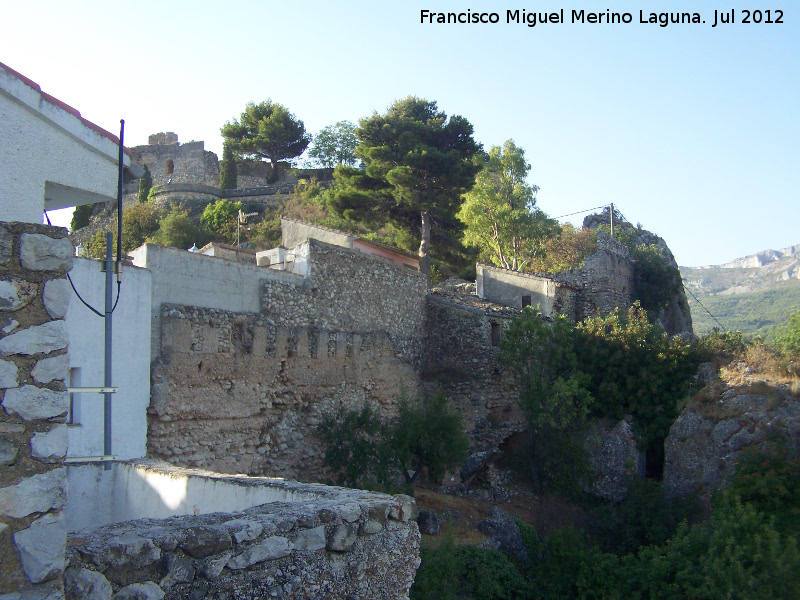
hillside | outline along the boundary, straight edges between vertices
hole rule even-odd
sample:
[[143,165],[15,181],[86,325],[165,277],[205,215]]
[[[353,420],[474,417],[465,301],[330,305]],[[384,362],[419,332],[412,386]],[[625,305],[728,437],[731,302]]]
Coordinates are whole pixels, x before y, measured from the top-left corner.
[[[724,327],[767,339],[773,338],[775,328],[785,323],[789,313],[800,310],[800,244],[779,250],[765,250],[752,255],[736,259],[722,265],[697,267],[680,267],[684,284]],[[701,335],[718,325],[693,297],[689,296],[695,333]]]

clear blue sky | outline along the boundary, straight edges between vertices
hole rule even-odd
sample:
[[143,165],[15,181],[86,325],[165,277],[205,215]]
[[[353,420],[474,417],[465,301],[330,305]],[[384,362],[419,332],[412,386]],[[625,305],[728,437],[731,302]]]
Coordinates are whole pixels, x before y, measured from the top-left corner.
[[[356,121],[410,94],[434,100],[449,114],[460,114],[473,122],[476,138],[488,148],[511,137],[525,150],[533,168],[530,181],[540,186],[539,206],[553,217],[613,202],[627,218],[665,237],[681,265],[717,264],[758,251],[800,243],[800,5],[796,0],[775,3],[683,1],[582,3],[418,2],[351,2],[189,1],[121,3],[101,2],[42,2],[31,0],[4,5],[0,61],[19,71],[105,129],[118,132],[120,117],[126,120],[126,146],[145,144],[149,133],[174,130],[182,141],[203,140],[209,150],[221,152],[220,125],[240,114],[247,102],[271,98],[289,107],[312,133],[341,119]],[[420,10],[498,12],[500,24],[420,24]],[[563,8],[567,23],[532,26],[506,23],[506,10],[558,11]],[[570,23],[571,10],[630,12],[631,24]],[[639,24],[639,10],[647,18],[650,12],[698,12],[705,24]],[[783,10],[783,24],[742,24],[743,9],[769,5]],[[713,28],[714,9],[735,10],[736,23]]]

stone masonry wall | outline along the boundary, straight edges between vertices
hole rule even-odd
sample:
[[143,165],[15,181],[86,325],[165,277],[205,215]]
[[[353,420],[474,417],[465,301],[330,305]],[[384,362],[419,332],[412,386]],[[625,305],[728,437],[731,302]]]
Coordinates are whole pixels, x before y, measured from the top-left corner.
[[587,317],[608,313],[616,307],[626,308],[631,305],[634,281],[634,266],[627,248],[603,232],[598,232],[597,241],[598,251],[586,258],[583,267],[555,275],[556,280],[574,287],[578,290],[575,303],[576,320],[580,321]]
[[67,335],[64,319],[71,295],[70,285],[64,277],[71,268],[73,249],[65,229],[30,224],[0,223],[0,388],[3,409],[0,413],[0,565],[0,594],[4,598],[63,598],[62,575],[67,532],[62,508],[65,502],[66,475],[63,464],[67,448],[65,417],[70,406],[64,382],[68,374]]
[[419,563],[419,531],[416,523],[417,511],[413,498],[305,484],[305,492],[318,497],[300,502],[270,502],[235,513],[179,516],[161,520],[141,519],[82,531],[70,540],[69,567],[65,572],[66,598],[110,600],[113,591],[117,598],[164,598],[168,600],[205,598],[217,600],[240,598],[324,599],[333,598],[371,600],[406,599]]
[[[164,185],[170,180],[174,183],[192,183],[219,186],[219,168],[217,156],[212,152],[204,150],[204,142],[200,141],[181,144],[171,143],[147,145],[131,148],[133,162],[143,167],[147,166],[151,173],[154,185]],[[173,171],[170,175],[166,172],[168,161],[172,161]]]
[[497,361],[498,347],[492,342],[492,327],[494,323],[496,337],[501,335],[510,317],[518,311],[501,307],[481,308],[461,305],[455,294],[449,297],[439,293],[428,296],[426,309],[425,366],[422,372],[423,386],[429,395],[438,390],[445,392],[453,409],[461,415],[465,432],[470,436],[472,452],[485,452],[497,447],[512,434],[527,429],[527,422],[520,408],[512,374]]
[[163,305],[162,310],[162,352],[153,369],[147,453],[175,464],[200,467],[226,473],[269,474],[309,481],[323,479],[322,454],[314,429],[323,413],[343,404],[355,407],[368,400],[390,414],[395,411],[395,401],[403,389],[415,396],[418,382],[412,366],[397,357],[392,341],[384,332],[347,332],[289,323],[271,314],[235,313],[217,310]]
[[379,331],[386,332],[400,358],[416,367],[420,365],[425,309],[426,286],[421,274],[397,266],[384,259],[309,239],[308,277],[301,285],[276,281],[265,281],[262,296],[262,312],[278,324],[287,327],[315,327],[320,329],[358,334]]

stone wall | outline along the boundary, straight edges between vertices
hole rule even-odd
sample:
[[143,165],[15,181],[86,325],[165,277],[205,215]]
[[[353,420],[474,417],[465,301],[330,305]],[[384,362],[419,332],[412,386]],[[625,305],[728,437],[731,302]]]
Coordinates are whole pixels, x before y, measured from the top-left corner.
[[[204,141],[194,142],[182,143],[159,143],[131,148],[132,157],[134,162],[142,167],[147,166],[150,171],[154,185],[164,185],[170,180],[174,183],[190,183],[219,186],[219,166],[216,154],[204,149]],[[172,168],[172,173],[168,173],[170,164]]]
[[[187,476],[197,478],[211,477],[216,483],[254,489],[264,485],[276,487],[287,497],[287,501],[273,501],[242,510],[170,517],[162,520],[142,519],[84,530],[71,538],[65,579],[67,598],[109,600],[113,591],[117,598],[249,598],[320,599],[327,598],[406,599],[419,563],[419,531],[416,524],[417,508],[412,498],[316,485],[231,478],[182,470],[163,474],[179,480]],[[152,595],[134,595],[149,590]]]
[[481,452],[493,450],[514,433],[527,430],[527,422],[519,406],[513,375],[500,364],[497,359],[499,341],[510,317],[519,311],[488,303],[477,302],[473,297],[453,293],[437,292],[427,297],[424,349],[425,360],[422,375],[424,389],[430,394],[440,391],[445,393],[452,407],[462,418],[464,429],[470,438],[472,451]]
[[617,307],[626,308],[631,305],[634,283],[634,266],[627,248],[603,232],[597,232],[597,252],[586,258],[583,267],[555,275],[554,279],[577,289],[575,300],[575,320],[579,321],[589,317],[607,313]]
[[0,390],[3,410],[0,414],[0,576],[0,593],[10,598],[63,598],[61,576],[64,566],[66,527],[62,509],[65,502],[66,475],[63,464],[67,449],[66,415],[69,409],[69,399],[64,384],[68,371],[67,351],[68,341],[64,319],[72,292],[65,276],[72,266],[72,247],[65,229],[18,223],[0,223]]
[[403,389],[414,396],[417,382],[413,367],[397,357],[391,339],[383,332],[354,333],[299,325],[288,326],[272,315],[233,313],[219,310],[168,306],[162,307],[162,353],[154,366],[147,454],[177,464],[201,467],[221,472],[260,475],[270,474],[310,481],[323,479],[322,452],[314,430],[322,414],[341,405],[357,406],[367,400],[391,414]]

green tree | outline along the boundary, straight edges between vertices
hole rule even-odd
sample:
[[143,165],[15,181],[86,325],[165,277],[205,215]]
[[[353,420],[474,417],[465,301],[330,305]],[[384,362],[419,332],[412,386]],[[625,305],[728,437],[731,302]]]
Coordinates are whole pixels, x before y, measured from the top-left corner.
[[625,312],[615,309],[609,314],[586,320],[576,328],[580,341],[575,347],[582,368],[590,377],[588,388],[597,401],[593,407],[594,415],[619,420],[629,414],[634,416],[633,428],[649,455],[652,467],[659,465],[663,459],[663,443],[677,415],[677,403],[686,394],[697,367],[696,353],[688,343],[677,337],[670,338],[660,327],[649,322],[646,311],[637,302]]
[[579,369],[572,325],[561,315],[551,325],[538,315],[538,311],[527,306],[522,314],[514,318],[502,336],[500,360],[514,370],[520,379],[519,390],[520,403],[528,417],[532,439],[532,477],[537,486],[548,482],[566,491],[575,491],[580,477],[586,473],[588,467],[581,437],[593,399],[587,390],[588,376]]
[[122,220],[122,246],[123,252],[129,252],[145,243],[147,239],[154,235],[159,228],[160,224],[160,215],[152,203],[147,203],[134,205],[124,210]]
[[220,181],[219,186],[221,190],[230,189],[235,189],[237,186],[237,179],[238,175],[236,162],[234,154],[230,144],[225,142],[223,149],[223,156],[220,165]]
[[143,166],[144,173],[139,181],[138,198],[138,202],[142,204],[147,202],[150,191],[153,185],[152,177],[147,165]]
[[[90,258],[101,259],[106,259],[106,231],[99,231],[101,230],[95,232],[87,243],[85,249],[85,255]],[[113,233],[112,250],[112,255],[116,255],[116,233]]]
[[787,352],[800,354],[800,312],[795,312],[789,316],[787,324],[777,330],[776,341],[778,347]]
[[308,153],[310,157],[316,159],[323,167],[330,168],[340,165],[354,166],[358,160],[355,151],[358,144],[354,124],[348,121],[340,121],[333,125],[327,126],[313,137],[313,145]]
[[311,141],[305,130],[303,121],[299,120],[282,105],[268,100],[258,104],[248,103],[239,120],[225,123],[220,132],[233,151],[243,157],[268,158],[273,167],[272,180],[278,180],[278,161],[295,158],[303,153]]
[[229,241],[235,240],[238,214],[242,207],[242,201],[232,202],[225,199],[220,199],[206,206],[200,220],[204,226],[217,236]]
[[463,225],[454,217],[462,202],[462,195],[472,187],[480,167],[473,158],[482,148],[473,138],[473,129],[469,121],[459,116],[448,117],[434,102],[414,97],[409,97],[393,104],[385,114],[376,114],[361,121],[356,133],[360,141],[355,153],[367,164],[364,170],[340,166],[334,175],[340,188],[332,200],[331,207],[336,213],[348,219],[359,220],[371,226],[389,224],[411,233],[419,240],[420,269],[430,286],[431,241],[437,239],[431,230],[438,229],[442,244],[447,242],[458,246]]
[[540,252],[545,239],[558,232],[558,224],[536,208],[535,194],[538,190],[538,186],[527,184],[526,179],[532,167],[525,160],[524,151],[509,139],[501,147],[493,146],[486,157],[483,170],[477,175],[475,186],[465,196],[458,217],[466,226],[464,242],[477,245],[493,264],[509,269],[519,270],[532,258]]
[[173,207],[161,217],[159,229],[149,241],[163,246],[187,249],[194,245],[201,247],[210,240],[210,234],[195,225],[185,208],[181,207]]
[[87,204],[85,205],[77,206],[73,212],[73,213],[70,225],[70,231],[73,232],[90,224],[90,220],[95,204]]
[[542,251],[528,264],[528,270],[537,273],[558,273],[581,267],[586,257],[597,252],[597,231],[591,228],[577,229],[569,223],[565,223],[558,234],[551,237],[546,240]]

